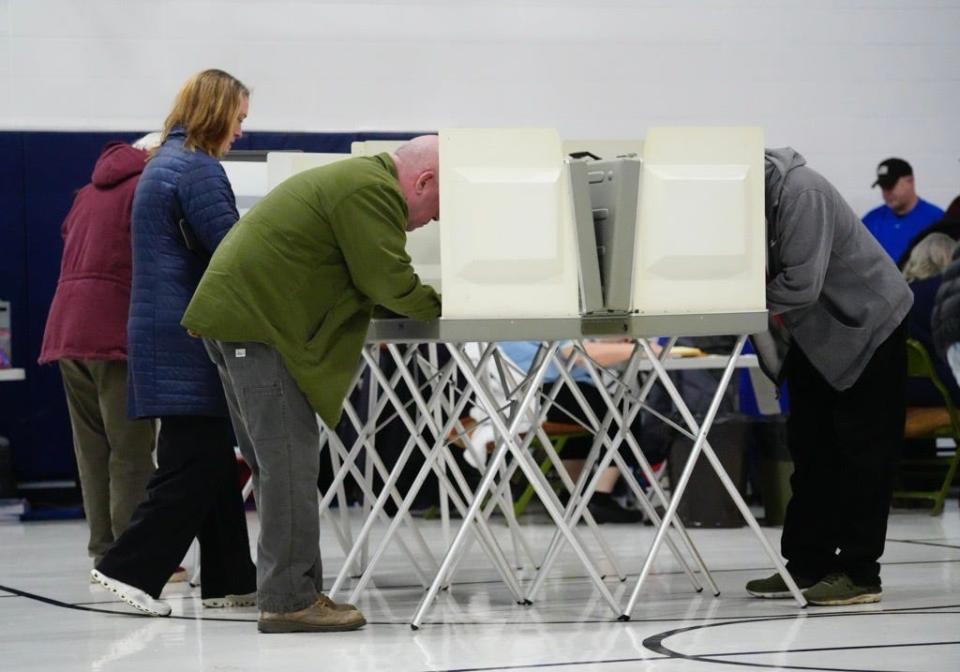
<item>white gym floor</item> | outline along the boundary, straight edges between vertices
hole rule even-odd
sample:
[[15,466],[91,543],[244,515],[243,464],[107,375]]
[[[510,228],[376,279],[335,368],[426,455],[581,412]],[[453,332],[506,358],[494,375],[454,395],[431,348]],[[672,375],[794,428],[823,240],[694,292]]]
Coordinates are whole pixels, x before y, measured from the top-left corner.
[[[140,616],[104,589],[89,584],[85,521],[22,524],[13,517],[0,518],[0,671],[68,670],[162,672],[271,670],[298,671],[550,670],[559,672],[648,670],[652,672],[766,669],[931,672],[960,671],[960,516],[955,495],[940,518],[921,511],[896,509],[891,515],[883,570],[884,594],[880,604],[840,608],[798,608],[792,600],[753,600],[742,590],[745,580],[770,573],[772,566],[748,528],[690,531],[721,588],[721,596],[694,592],[666,550],[662,550],[630,623],[617,622],[591,586],[574,554],[566,551],[534,606],[515,605],[478,546],[474,545],[451,591],[442,594],[417,632],[407,624],[423,592],[403,554],[393,545],[375,582],[357,601],[369,621],[365,629],[353,633],[258,635],[255,609],[215,610],[200,608],[199,591],[185,584],[168,585],[163,596],[174,608],[169,619]],[[626,583],[608,580],[615,597],[625,604],[654,533],[648,526],[602,526],[630,577]],[[344,556],[327,526],[321,534],[329,585]],[[544,550],[552,528],[534,515],[521,519],[535,549]],[[439,555],[443,533],[439,521],[418,521]],[[777,548],[780,529],[764,528]],[[509,550],[503,521],[493,521]],[[251,536],[257,533],[257,515],[249,513]],[[352,510],[356,531],[361,512]]]

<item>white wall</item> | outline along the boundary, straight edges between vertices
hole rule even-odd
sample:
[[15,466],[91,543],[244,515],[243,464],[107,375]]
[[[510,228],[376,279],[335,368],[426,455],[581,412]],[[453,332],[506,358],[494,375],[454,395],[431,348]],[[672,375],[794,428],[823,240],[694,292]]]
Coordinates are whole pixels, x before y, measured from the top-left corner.
[[249,130],[412,130],[456,126],[556,126],[563,137],[637,137],[656,124],[757,124],[766,128],[768,145],[792,145],[839,187],[859,212],[879,203],[879,193],[869,190],[875,163],[893,154],[913,162],[921,194],[942,206],[960,192],[960,35],[960,0],[449,0],[312,1],[216,0],[0,0],[0,129],[149,129],[158,127],[179,84],[192,72],[208,67],[226,68],[253,88]]

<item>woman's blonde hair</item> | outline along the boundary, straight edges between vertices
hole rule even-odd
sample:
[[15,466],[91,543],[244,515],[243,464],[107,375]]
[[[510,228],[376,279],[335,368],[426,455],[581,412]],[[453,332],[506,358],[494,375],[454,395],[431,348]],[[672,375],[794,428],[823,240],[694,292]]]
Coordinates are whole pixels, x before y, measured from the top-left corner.
[[186,135],[184,146],[188,149],[199,150],[220,159],[225,141],[239,112],[243,99],[249,96],[249,90],[242,82],[222,70],[208,69],[193,76],[182,86],[164,123],[162,131],[164,141],[172,129],[178,126],[184,128]]
[[943,273],[951,261],[957,242],[946,234],[935,232],[927,235],[913,248],[903,270],[903,276],[907,282],[926,279]]

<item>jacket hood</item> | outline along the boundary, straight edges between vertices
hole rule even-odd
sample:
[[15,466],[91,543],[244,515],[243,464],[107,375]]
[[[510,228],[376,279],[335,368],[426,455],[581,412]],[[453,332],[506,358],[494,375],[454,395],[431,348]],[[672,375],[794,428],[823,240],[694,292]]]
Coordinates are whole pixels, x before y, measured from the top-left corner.
[[110,142],[103,150],[95,165],[92,175],[92,183],[99,188],[107,188],[112,187],[127,179],[140,174],[144,169],[148,153],[121,142]]
[[765,150],[765,214],[768,222],[773,221],[772,215],[779,205],[785,181],[786,175],[795,168],[806,165],[806,159],[791,147],[784,148],[769,148]]

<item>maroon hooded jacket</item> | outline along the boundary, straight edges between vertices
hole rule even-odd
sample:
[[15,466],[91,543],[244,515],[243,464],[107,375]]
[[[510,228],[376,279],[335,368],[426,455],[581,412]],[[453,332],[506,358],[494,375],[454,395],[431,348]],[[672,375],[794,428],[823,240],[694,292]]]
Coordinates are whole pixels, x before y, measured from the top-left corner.
[[149,154],[123,143],[113,142],[105,147],[94,168],[91,182],[79,191],[61,229],[64,245],[60,276],[47,321],[39,363],[47,363],[61,359],[122,360],[127,356],[127,319],[129,307],[132,263],[130,225],[134,191]]

